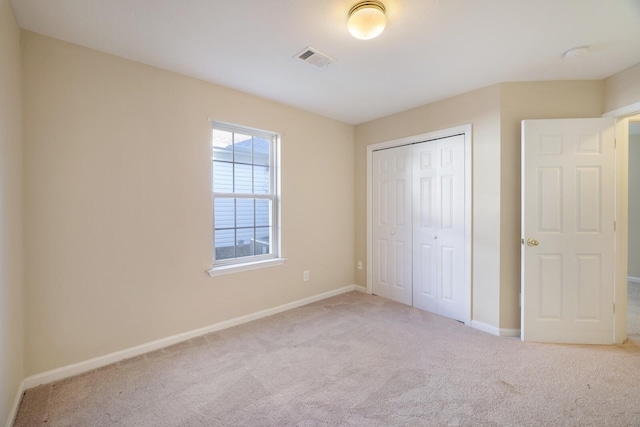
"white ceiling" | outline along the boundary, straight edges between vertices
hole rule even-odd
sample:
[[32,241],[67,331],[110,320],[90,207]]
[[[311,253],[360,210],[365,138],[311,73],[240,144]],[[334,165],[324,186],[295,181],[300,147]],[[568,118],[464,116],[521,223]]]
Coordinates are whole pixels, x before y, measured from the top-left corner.
[[[13,8],[21,28],[250,93],[353,124],[367,121],[499,82],[541,80],[602,79],[640,62],[640,0],[383,0],[387,8],[388,26],[380,37],[369,41],[355,40],[346,30],[347,13],[356,0],[11,0]],[[306,46],[311,46],[338,60],[327,68],[318,69],[293,57]],[[590,46],[591,54],[564,60],[562,53],[583,44]]]

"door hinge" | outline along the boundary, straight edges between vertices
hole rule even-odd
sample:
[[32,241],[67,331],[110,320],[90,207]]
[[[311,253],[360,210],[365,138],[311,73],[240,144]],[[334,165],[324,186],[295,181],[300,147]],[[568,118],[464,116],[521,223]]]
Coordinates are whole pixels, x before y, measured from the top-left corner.
[[616,230],[616,221],[614,221],[614,233]]
[[614,149],[618,148],[617,147],[617,139],[614,138]]
[[615,302],[613,305],[613,312],[615,315]]

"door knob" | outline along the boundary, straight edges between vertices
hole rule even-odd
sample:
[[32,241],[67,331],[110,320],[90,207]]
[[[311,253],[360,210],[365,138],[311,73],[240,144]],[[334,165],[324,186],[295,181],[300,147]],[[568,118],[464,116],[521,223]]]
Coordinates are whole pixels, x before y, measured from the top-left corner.
[[539,243],[536,239],[532,238],[529,238],[527,241],[527,245],[530,246],[538,246],[539,244]]

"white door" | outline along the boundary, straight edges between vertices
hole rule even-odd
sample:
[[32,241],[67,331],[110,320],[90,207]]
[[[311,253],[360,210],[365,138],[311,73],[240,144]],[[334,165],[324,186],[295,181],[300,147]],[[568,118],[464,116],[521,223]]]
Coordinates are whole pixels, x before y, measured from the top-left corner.
[[372,215],[373,223],[372,238],[374,259],[372,277],[372,289],[374,294],[412,306],[412,256],[411,171],[411,145],[373,152],[373,187],[372,201],[373,211]]
[[459,135],[414,145],[413,158],[413,210],[414,214],[413,267],[413,306],[461,321],[467,319],[467,287],[465,281],[465,179],[464,136]]
[[614,149],[614,119],[565,119],[559,120],[526,120],[522,122],[522,335],[523,341],[596,344],[613,344],[614,245],[614,196],[615,192]]

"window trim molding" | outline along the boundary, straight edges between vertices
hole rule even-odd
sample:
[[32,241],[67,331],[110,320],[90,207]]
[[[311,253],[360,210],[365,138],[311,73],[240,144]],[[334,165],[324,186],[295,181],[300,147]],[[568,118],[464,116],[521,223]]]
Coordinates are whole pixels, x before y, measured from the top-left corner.
[[[234,258],[215,261],[215,237],[211,247],[213,251],[212,256],[212,268],[206,271],[210,277],[251,270],[270,267],[284,264],[287,259],[282,257],[281,236],[281,155],[280,151],[281,137],[280,133],[250,127],[211,120],[211,129],[237,133],[248,133],[252,136],[270,140],[270,183],[271,193],[263,195],[240,193],[217,193],[211,188],[212,201],[215,205],[215,197],[250,198],[257,198],[270,200],[272,205],[271,210],[272,219],[271,224],[273,231],[271,246],[273,254],[265,255],[255,255],[248,257]],[[213,237],[215,234],[215,214],[212,209],[212,216]]]
[[212,277],[234,273],[276,266],[284,264],[287,260],[287,258],[268,258],[270,259],[259,260],[242,263],[238,263],[223,265],[216,265],[207,272],[210,277]]

